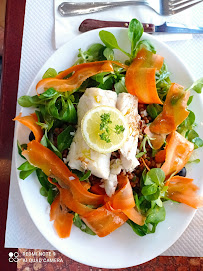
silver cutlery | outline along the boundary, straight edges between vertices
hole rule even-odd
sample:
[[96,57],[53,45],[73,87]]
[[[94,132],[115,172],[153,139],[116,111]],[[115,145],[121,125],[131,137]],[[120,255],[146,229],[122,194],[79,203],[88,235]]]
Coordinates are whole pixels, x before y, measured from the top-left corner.
[[111,8],[116,7],[133,5],[132,6],[140,5],[144,5],[149,7],[155,11],[157,13],[164,16],[173,15],[184,10],[189,8],[203,1],[203,0],[134,0],[134,1],[104,2],[83,2],[79,3],[69,2],[64,2],[59,5],[58,8],[59,13],[63,16],[73,16],[87,14],[97,12]]
[[[199,27],[192,25],[187,25],[176,23],[165,22],[164,24],[156,26],[153,24],[147,23],[143,23],[144,31],[144,32],[151,33],[163,32],[166,33],[188,33],[199,34],[203,34],[203,27]],[[124,27],[128,28],[129,22],[115,21],[104,21],[92,19],[86,19],[80,24],[79,29],[80,32],[87,32],[87,31],[99,28],[110,27]]]

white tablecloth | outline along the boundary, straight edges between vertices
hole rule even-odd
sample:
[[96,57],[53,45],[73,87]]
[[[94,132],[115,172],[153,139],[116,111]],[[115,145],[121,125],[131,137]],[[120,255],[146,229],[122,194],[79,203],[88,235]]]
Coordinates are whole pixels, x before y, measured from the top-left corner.
[[[25,95],[36,74],[45,62],[55,51],[54,18],[54,5],[52,0],[45,1],[37,0],[27,0],[26,7],[24,29],[22,49],[20,73],[18,96]],[[33,223],[26,209],[21,196],[18,185],[14,165],[12,163],[11,181],[6,232],[5,247],[41,249],[54,249],[44,238]],[[203,209],[196,212],[196,214],[189,226],[177,242],[162,255],[179,256],[203,256],[203,232],[202,228],[203,222]],[[177,41],[167,42],[168,45],[175,50],[177,54],[181,57],[189,68],[196,79],[202,76],[203,66],[203,54],[202,50],[203,44],[203,35],[195,35],[192,39],[181,41]],[[168,19],[184,23],[186,19],[202,26],[203,26],[203,3],[193,8]],[[98,13],[94,18],[101,18],[112,21],[112,17],[105,17],[105,13],[101,14]],[[123,14],[122,17],[115,16],[115,19],[130,20],[132,15],[125,17]],[[157,22],[152,20],[152,13],[147,13],[144,17],[151,19],[145,22]],[[71,33],[79,34],[74,28]],[[70,27],[75,27],[76,25],[70,25]],[[17,107],[17,112],[19,111],[19,107]],[[77,22],[80,22],[77,17]]]

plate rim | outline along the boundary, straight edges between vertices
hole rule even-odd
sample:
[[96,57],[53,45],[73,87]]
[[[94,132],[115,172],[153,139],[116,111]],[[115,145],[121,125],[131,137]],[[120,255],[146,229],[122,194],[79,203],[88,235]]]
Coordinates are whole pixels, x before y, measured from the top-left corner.
[[[96,29],[85,33],[83,33],[71,40],[66,43],[53,53],[45,62],[32,81],[28,90],[26,94],[29,94],[32,90],[33,85],[40,73],[42,73],[43,68],[50,60],[56,53],[56,52],[63,51],[66,46],[76,40],[89,35],[90,32],[93,33],[97,33],[103,29],[110,31],[115,29],[119,30],[120,29],[127,31],[127,29],[120,28],[116,27],[109,27],[111,28],[106,28]],[[21,185],[18,172],[16,165],[17,165],[16,159],[18,155],[17,148],[18,147],[15,147],[14,156],[14,161],[15,169],[17,173],[18,183],[23,200],[26,208],[30,216],[36,227],[39,231],[51,245],[52,245],[60,252],[68,257],[70,257],[67,253],[64,253],[63,249],[61,249],[55,246],[55,244],[42,233],[38,226],[35,222],[34,216],[29,212],[28,207],[24,198],[23,191],[22,193]],[[149,37],[149,39],[153,41],[154,40],[159,43],[175,56],[178,61],[179,62],[183,65],[191,80],[192,81],[194,81],[194,77],[191,73],[188,66],[184,63],[180,57],[166,44],[162,41],[160,41],[156,38],[144,32],[142,38]],[[136,264],[136,266],[143,263],[147,262],[158,256],[173,245],[180,237],[188,227],[196,212],[195,208],[191,212],[190,217],[185,226],[184,229],[178,236],[175,240],[171,242],[171,244],[166,246],[166,248],[163,248],[159,254],[148,258],[149,259],[144,262],[143,262]],[[72,259],[76,261],[86,265],[90,265],[99,268],[115,268],[113,269],[121,268],[125,268],[132,267],[132,265],[128,265],[116,266],[112,264],[113,265],[102,265],[104,266],[94,264],[87,262],[81,261],[76,257],[71,256],[71,260]],[[14,139],[16,143],[17,137],[17,132],[19,128],[19,124],[18,122],[15,128],[15,134]],[[21,113],[23,109],[22,106],[20,111]]]

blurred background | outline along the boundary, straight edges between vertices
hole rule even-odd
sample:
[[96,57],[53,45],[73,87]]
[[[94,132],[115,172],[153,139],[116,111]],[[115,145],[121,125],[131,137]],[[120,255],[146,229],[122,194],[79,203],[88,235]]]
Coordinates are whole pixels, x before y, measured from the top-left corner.
[[4,34],[5,22],[5,18],[6,4],[6,0],[0,0],[0,77],[1,79],[2,63],[3,47]]

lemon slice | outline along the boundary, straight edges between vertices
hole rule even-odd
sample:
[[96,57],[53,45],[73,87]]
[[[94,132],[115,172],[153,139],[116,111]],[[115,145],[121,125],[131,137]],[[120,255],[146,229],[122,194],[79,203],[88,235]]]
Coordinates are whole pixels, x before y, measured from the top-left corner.
[[81,124],[81,129],[83,137],[89,147],[96,151],[100,153],[110,153],[121,148],[128,136],[129,129],[128,124],[123,114],[119,110],[114,107],[106,106],[98,106],[88,111],[83,118]]

